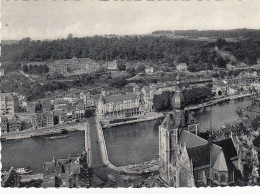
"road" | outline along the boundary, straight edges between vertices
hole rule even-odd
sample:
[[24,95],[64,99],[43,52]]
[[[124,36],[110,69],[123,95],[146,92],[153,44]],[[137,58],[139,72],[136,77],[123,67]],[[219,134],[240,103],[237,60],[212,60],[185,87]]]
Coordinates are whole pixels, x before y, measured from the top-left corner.
[[91,167],[94,168],[102,166],[104,166],[103,160],[102,157],[101,146],[99,142],[100,141],[98,135],[98,131],[96,126],[95,117],[92,117],[88,119],[89,125],[90,126],[89,133],[90,139],[91,155],[90,164],[91,162]]

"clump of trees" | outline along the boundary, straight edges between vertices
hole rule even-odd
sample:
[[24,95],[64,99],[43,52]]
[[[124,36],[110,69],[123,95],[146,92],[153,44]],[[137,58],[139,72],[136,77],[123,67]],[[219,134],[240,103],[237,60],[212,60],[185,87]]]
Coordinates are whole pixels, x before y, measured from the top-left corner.
[[22,67],[22,71],[29,74],[33,74],[37,75],[41,74],[45,74],[49,72],[49,66],[48,68],[47,64],[42,64],[44,65],[23,65]]
[[[198,87],[184,90],[183,93],[183,94],[185,101],[185,106],[195,104],[202,102],[206,99],[212,96],[211,88],[204,86],[202,87]],[[174,92],[166,91],[165,91],[161,93],[163,94],[155,95],[153,101],[154,106],[157,111],[162,111],[172,109],[172,106],[171,101],[174,95]]]

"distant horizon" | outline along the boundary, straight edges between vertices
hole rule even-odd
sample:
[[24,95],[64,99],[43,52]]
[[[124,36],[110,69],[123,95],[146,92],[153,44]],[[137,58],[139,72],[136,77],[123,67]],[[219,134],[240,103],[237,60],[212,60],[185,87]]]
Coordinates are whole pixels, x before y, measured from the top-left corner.
[[259,10],[260,4],[260,0],[245,0],[241,1],[237,0],[223,1],[126,1],[108,1],[108,2],[92,0],[93,1],[9,1],[3,0],[1,3],[1,36],[3,40],[18,40],[24,37],[29,37],[34,40],[43,40],[47,39],[51,40],[55,39],[64,38],[71,33],[76,37],[85,37],[89,36],[110,34],[123,35],[138,35],[147,34],[157,29],[164,30],[183,30],[187,29],[210,30],[217,30],[240,29],[244,28],[251,29],[260,29],[260,14]]
[[[172,31],[174,34],[174,31],[208,31],[224,31],[241,30],[260,30],[260,28],[254,28],[256,29],[250,28],[235,28],[231,29],[205,29],[201,30],[195,29],[184,29],[186,30],[178,29],[173,30],[169,29],[160,29],[152,31],[149,33],[130,34],[117,34],[113,33],[107,34],[97,34],[93,35],[79,36],[74,36],[74,34],[72,33],[69,33],[67,36],[54,38],[34,39],[30,39],[33,40],[38,40],[42,41],[47,40],[54,40],[65,39],[67,38],[69,34],[72,34],[73,36],[73,38],[83,38],[87,37],[102,36],[108,36],[112,35],[119,36],[130,36],[147,35],[152,35],[152,32],[161,31]],[[21,40],[25,38],[32,38],[28,36],[18,39],[3,39],[0,41],[17,41]]]

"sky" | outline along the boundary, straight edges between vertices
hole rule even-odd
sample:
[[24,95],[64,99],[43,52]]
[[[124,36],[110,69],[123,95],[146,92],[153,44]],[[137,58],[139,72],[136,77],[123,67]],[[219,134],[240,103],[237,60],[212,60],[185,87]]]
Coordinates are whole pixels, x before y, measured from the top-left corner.
[[144,0],[140,1],[126,0],[122,1],[82,0],[36,0],[38,1],[30,0],[1,0],[1,36],[2,40],[17,40],[26,37],[33,39],[47,39],[66,38],[71,32],[74,37],[80,37],[96,35],[113,34],[123,35],[128,34],[146,34],[156,30],[180,30],[195,29],[202,30],[243,28],[260,29],[260,0],[172,0],[152,1]]

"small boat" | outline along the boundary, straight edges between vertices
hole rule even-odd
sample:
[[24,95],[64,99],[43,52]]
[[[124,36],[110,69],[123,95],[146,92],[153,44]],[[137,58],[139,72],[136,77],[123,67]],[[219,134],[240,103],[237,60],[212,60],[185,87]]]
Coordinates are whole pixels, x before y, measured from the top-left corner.
[[21,174],[28,174],[33,172],[29,167],[27,168],[18,168],[14,171],[16,171],[16,173]]
[[61,136],[56,136],[46,137],[45,139],[47,140],[51,140],[65,138],[69,136],[67,135],[59,135]]

